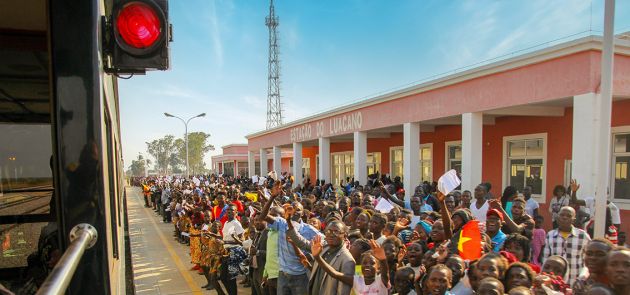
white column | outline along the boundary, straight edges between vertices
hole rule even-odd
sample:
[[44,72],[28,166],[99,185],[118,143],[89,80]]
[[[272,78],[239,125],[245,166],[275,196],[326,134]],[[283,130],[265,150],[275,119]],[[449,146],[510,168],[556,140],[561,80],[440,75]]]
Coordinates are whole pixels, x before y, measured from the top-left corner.
[[327,182],[331,182],[330,173],[330,138],[319,138],[319,173],[318,178]]
[[268,164],[267,153],[266,149],[260,149],[259,153],[260,163],[260,176],[265,177],[267,177],[268,171]]
[[282,174],[281,159],[281,148],[278,146],[274,146],[273,149],[273,171],[274,169],[278,177]]
[[233,175],[234,173],[234,176],[235,178],[238,174],[238,167],[239,169],[238,161],[234,160],[233,163],[234,171]]
[[253,151],[248,151],[248,175],[250,178],[255,175],[255,156]]
[[302,184],[302,167],[303,163],[302,150],[302,143],[300,142],[294,142],[293,145],[293,169],[292,173],[294,177],[294,180],[293,187],[295,187]]
[[355,181],[359,181],[360,185],[365,185],[367,182],[367,165],[366,161],[367,155],[367,132],[363,131],[354,132],[354,177]]
[[596,112],[596,103],[599,95],[592,93],[588,93],[573,97],[573,114],[572,157],[572,163],[571,172],[572,178],[576,179],[580,185],[580,189],[578,192],[578,197],[583,198],[587,196],[592,197],[595,195],[595,164],[596,158],[592,155],[596,155],[595,147],[599,132],[599,130],[594,123]]
[[482,171],[482,145],[483,115],[480,111],[475,113],[466,113],[462,114],[462,190],[474,190],[475,186],[481,183]]
[[405,200],[409,200],[414,193],[415,187],[420,184],[419,163],[420,137],[420,125],[416,122],[404,123],[403,128],[404,143],[403,150],[403,170],[404,180],[403,180],[405,192]]

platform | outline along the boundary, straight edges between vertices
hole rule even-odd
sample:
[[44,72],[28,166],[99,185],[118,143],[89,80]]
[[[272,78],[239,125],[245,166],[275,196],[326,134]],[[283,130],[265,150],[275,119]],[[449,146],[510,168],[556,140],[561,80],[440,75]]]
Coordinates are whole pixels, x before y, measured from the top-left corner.
[[[131,248],[135,289],[137,294],[217,294],[215,290],[208,291],[199,287],[207,283],[203,275],[198,275],[196,271],[190,270],[192,266],[190,262],[189,247],[176,241],[173,236],[173,224],[162,222],[162,217],[158,215],[150,208],[144,208],[140,189],[136,187],[127,187],[127,199]],[[251,294],[251,289],[238,284],[238,295]]]

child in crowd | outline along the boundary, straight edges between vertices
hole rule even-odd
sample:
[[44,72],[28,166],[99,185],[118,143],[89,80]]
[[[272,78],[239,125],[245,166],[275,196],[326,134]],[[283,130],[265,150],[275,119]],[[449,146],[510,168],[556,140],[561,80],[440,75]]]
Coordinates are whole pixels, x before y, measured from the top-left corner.
[[563,257],[558,255],[552,255],[546,259],[543,265],[542,270],[543,273],[553,274],[559,276],[563,278],[565,277],[568,269],[568,264],[567,259]]
[[395,274],[394,283],[394,288],[395,294],[402,295],[415,295],[417,294],[414,287],[414,283],[417,278],[414,270],[410,267],[404,267],[397,270]]
[[219,229],[221,228],[221,224],[219,221],[211,222],[210,227],[206,226],[202,229],[201,238],[201,259],[200,261],[203,273],[207,281],[207,284],[201,287],[209,290],[216,289],[219,294],[224,294],[223,291],[217,282],[217,278],[220,265],[221,258],[226,254],[224,249],[222,240],[219,237]]
[[317,236],[312,241],[311,252],[318,264],[331,276],[347,285],[352,286],[353,294],[362,295],[388,295],[390,287],[388,265],[386,258],[385,250],[373,240],[370,240],[371,251],[364,252],[361,256],[362,275],[355,275],[351,276],[345,275],[331,267],[320,255],[322,252],[321,237]]
[[540,215],[535,217],[535,228],[532,234],[532,252],[531,263],[540,266],[541,264],[541,254],[545,243],[546,233],[542,227],[544,222],[544,218]]
[[361,262],[361,255],[367,251],[369,251],[371,248],[368,240],[364,238],[360,238],[353,241],[349,250],[355,261],[356,262],[355,267],[355,274],[357,275],[361,275],[362,273]]

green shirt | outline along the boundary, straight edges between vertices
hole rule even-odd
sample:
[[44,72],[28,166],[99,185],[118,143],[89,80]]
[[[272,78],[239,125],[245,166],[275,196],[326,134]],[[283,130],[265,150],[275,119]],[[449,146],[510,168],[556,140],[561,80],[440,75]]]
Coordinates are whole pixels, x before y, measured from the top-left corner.
[[267,244],[266,253],[266,260],[263,275],[263,277],[267,276],[268,279],[278,278],[279,274],[279,268],[278,245],[278,231],[270,229],[268,232]]

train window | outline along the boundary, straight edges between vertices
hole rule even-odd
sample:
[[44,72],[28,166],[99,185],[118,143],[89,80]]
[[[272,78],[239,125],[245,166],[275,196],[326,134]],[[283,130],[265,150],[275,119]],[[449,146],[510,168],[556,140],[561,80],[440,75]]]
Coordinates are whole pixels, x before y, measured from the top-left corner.
[[52,154],[51,139],[51,125],[43,124],[32,125],[0,123],[0,133],[6,139],[0,147],[0,215],[19,215],[48,213],[50,201],[52,196],[52,171],[50,167],[50,158]]
[[53,171],[51,167],[53,151],[53,139],[51,121],[51,112],[52,100],[50,92],[47,4],[46,0],[38,1],[0,1],[0,134],[2,138],[0,151],[0,283],[16,293],[23,292],[28,283],[34,280],[41,283],[50,268],[59,258],[61,254],[55,214],[50,206],[53,193]]
[[[7,231],[2,238],[2,245],[1,247],[2,259],[0,259],[0,269],[13,269],[25,267],[27,266],[28,262],[25,258],[32,253],[36,253],[38,249],[39,238],[42,233],[49,232],[53,232],[55,228],[47,227],[49,223],[27,223],[23,224],[18,224],[2,225],[3,231]],[[51,236],[49,240],[56,244],[56,236]],[[60,252],[56,251],[55,255],[61,254]],[[46,231],[49,229],[54,229],[50,231]],[[58,250],[58,247],[53,247],[57,250]]]
[[112,129],[110,115],[105,111],[105,125],[107,149],[106,157],[108,162],[107,163],[108,168],[107,173],[107,178],[109,181],[109,195],[110,218],[111,234],[110,232],[113,257],[115,258],[119,258],[118,241],[118,228],[117,217],[118,213],[117,198],[117,187],[116,178],[117,180],[116,171],[117,168],[115,155],[116,155],[112,137]]

